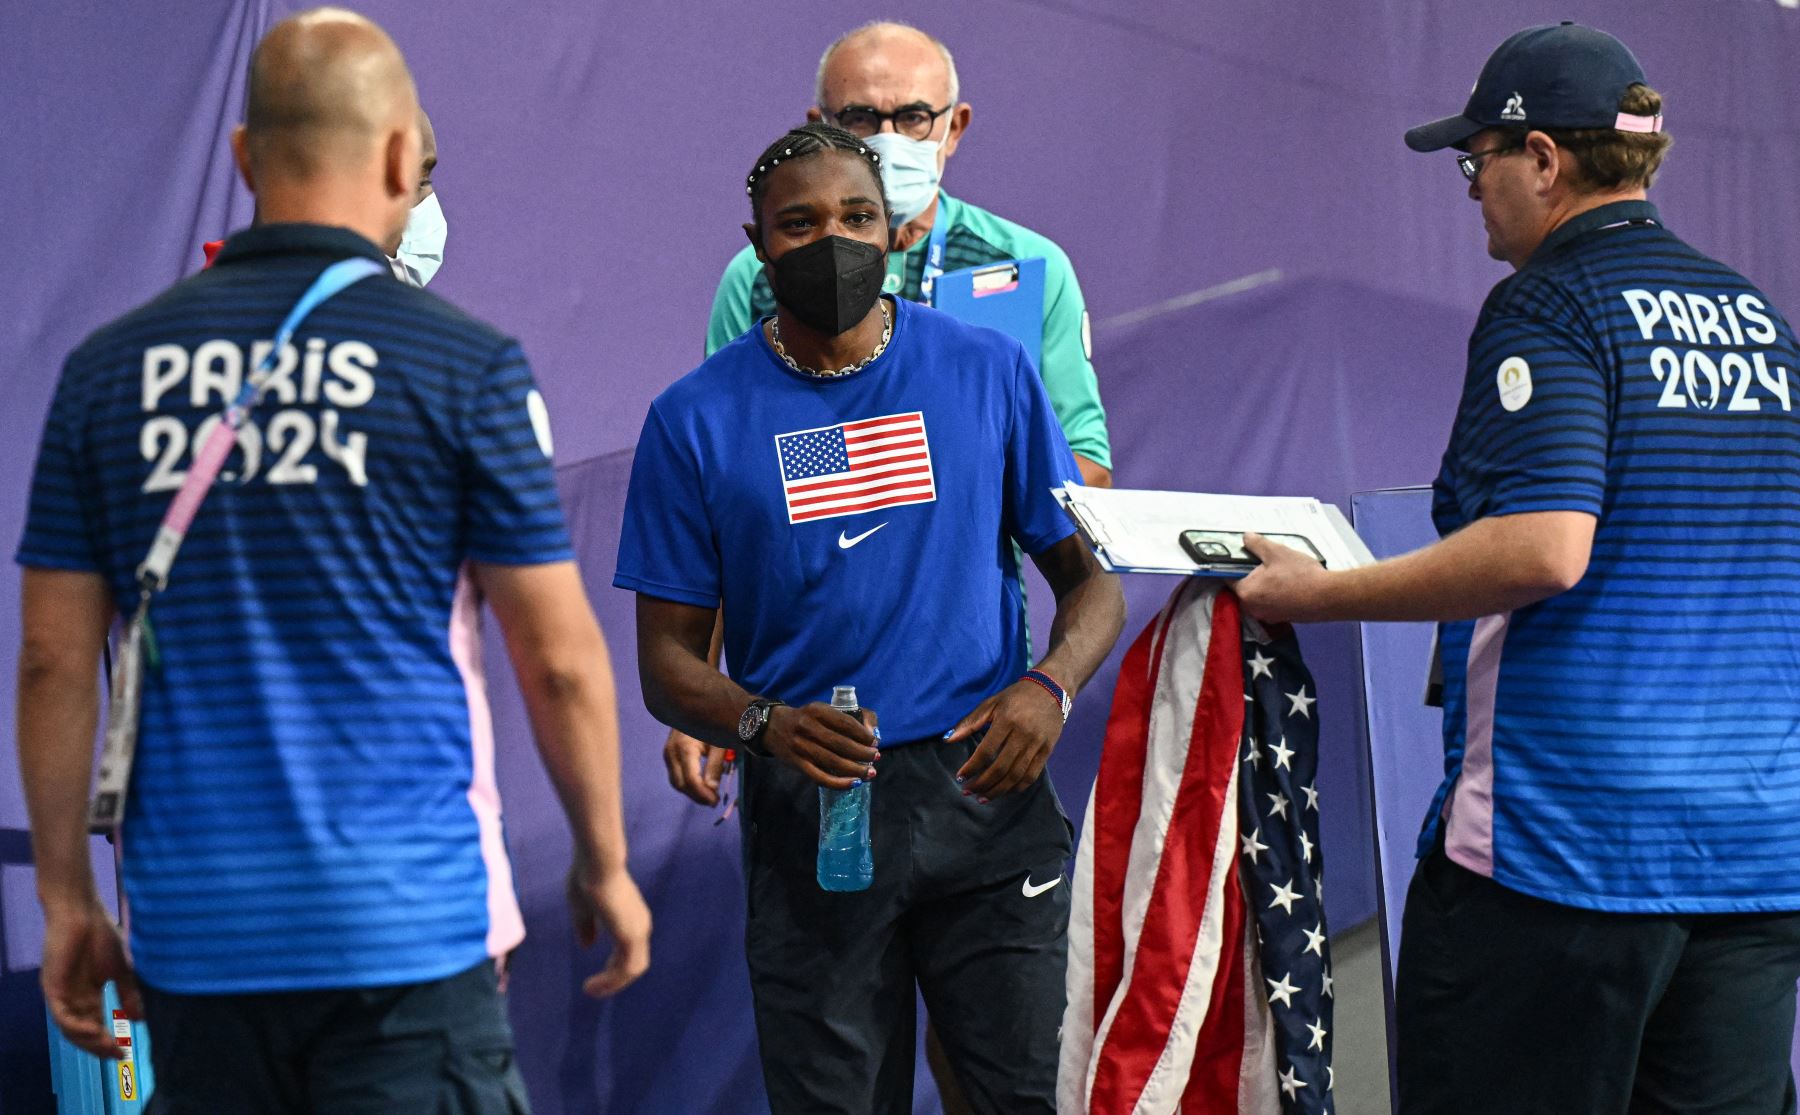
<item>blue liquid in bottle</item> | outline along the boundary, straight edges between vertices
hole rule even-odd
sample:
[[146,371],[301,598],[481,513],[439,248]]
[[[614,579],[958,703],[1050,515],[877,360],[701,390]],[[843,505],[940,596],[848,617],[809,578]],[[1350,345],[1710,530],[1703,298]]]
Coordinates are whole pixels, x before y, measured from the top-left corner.
[[[871,785],[866,781],[848,790],[837,790],[822,786],[818,789],[820,822],[816,874],[818,883],[825,891],[850,892],[865,890],[872,884],[873,870],[869,810]],[[836,686],[833,692],[832,707],[853,717],[859,717],[860,708],[854,686]]]

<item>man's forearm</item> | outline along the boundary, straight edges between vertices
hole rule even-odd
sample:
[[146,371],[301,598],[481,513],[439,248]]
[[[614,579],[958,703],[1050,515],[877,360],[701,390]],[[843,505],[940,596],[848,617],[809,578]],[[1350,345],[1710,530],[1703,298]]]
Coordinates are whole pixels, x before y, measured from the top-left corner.
[[566,814],[578,849],[602,872],[625,868],[627,849],[620,792],[620,757],[616,702],[611,665],[602,640],[596,653],[583,664],[560,678],[545,673],[519,678],[539,751]]
[[[1448,622],[1504,613],[1536,603],[1575,585],[1584,569],[1592,535],[1592,518],[1569,511],[1485,518],[1421,550],[1369,566],[1332,573],[1325,579],[1316,614],[1304,618],[1319,620],[1410,621]],[[1571,522],[1586,524],[1586,531],[1569,529]]]
[[20,657],[16,716],[20,766],[32,832],[32,847],[39,898],[45,906],[69,906],[94,900],[96,894],[89,851],[86,810],[98,713],[97,681],[91,669],[76,677],[68,664],[42,662],[27,647]]
[[655,718],[677,731],[718,747],[738,747],[736,731],[739,718],[753,696],[716,668],[722,637],[722,612],[717,607],[703,608],[639,594],[636,609],[640,684],[647,707]]
[[1037,665],[1074,694],[1084,686],[1107,656],[1123,629],[1125,614],[1123,596],[1116,576],[1102,572],[1096,566],[1059,596],[1046,654]]
[[738,748],[737,723],[745,708],[756,695],[749,693],[709,662],[675,646],[645,659],[641,679],[648,707],[657,720],[715,747]]

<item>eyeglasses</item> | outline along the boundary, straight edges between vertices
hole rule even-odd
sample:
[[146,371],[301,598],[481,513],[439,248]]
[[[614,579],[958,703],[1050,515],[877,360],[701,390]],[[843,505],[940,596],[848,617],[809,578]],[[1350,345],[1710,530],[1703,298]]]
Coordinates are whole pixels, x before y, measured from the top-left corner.
[[1474,182],[1487,160],[1500,155],[1523,149],[1525,144],[1521,141],[1483,152],[1459,155],[1456,160],[1463,175],[1468,182]]
[[866,138],[881,132],[884,122],[892,122],[894,132],[919,140],[926,139],[935,128],[935,121],[954,107],[954,102],[934,110],[922,101],[885,113],[868,106],[848,105],[839,110],[824,112],[836,125],[861,138]]

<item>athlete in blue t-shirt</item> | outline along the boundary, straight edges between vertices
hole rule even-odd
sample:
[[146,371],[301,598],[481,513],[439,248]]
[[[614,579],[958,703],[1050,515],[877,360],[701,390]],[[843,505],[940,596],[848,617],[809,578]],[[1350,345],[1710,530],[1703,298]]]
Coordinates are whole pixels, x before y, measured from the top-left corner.
[[[1074,694],[1104,658],[1123,625],[1122,594],[1080,541],[1050,491],[1079,475],[1038,376],[1017,341],[880,292],[889,227],[875,156],[850,133],[812,123],[778,140],[750,174],[751,240],[771,272],[778,310],[654,401],[636,452],[615,584],[638,593],[640,666],[647,704],[659,719],[706,742],[746,750],[744,809],[749,902],[748,952],[767,1091],[775,1112],[910,1112],[915,996],[920,989],[970,1099],[983,1111],[1053,1111],[1068,896],[1060,883],[1071,834],[1044,769]],[[861,893],[825,893],[815,880],[819,786],[845,788],[870,778],[875,884]],[[1012,542],[1031,554],[1059,599],[1048,652],[1034,667],[1028,659]],[[883,748],[869,728],[825,705],[836,685],[854,685],[864,709],[879,711]],[[728,678],[705,661],[715,613],[721,607]]]
[[[648,964],[649,915],[625,867],[613,699],[604,646],[573,564],[551,469],[548,421],[517,343],[389,275],[379,245],[403,228],[418,179],[420,152],[413,82],[389,37],[362,17],[327,9],[281,23],[256,50],[236,154],[258,198],[259,226],[231,237],[213,266],[95,333],[68,358],[46,422],[18,559],[24,567],[19,740],[45,924],[43,982],[54,1019],[83,1048],[116,1056],[100,984],[117,977],[127,1012],[148,1011],[159,1106],[172,1111],[519,1110],[524,1100],[491,959],[523,937],[493,791],[493,736],[482,685],[476,601],[484,593],[506,633],[542,752],[576,830],[571,904],[584,937],[602,921],[619,947],[587,989],[602,994],[629,984]],[[277,324],[328,265],[362,259],[376,272],[318,305],[284,348],[149,611],[154,640],[122,838],[134,974],[93,884],[84,821],[96,712],[95,677],[109,619],[138,603],[139,566],[219,413],[270,349]]]
[[1568,24],[1519,32],[1490,57],[1463,113],[1407,133],[1417,151],[1453,146],[1487,226],[1490,253],[1517,269],[1489,295],[1471,340],[1464,392],[1435,490],[1439,544],[1365,569],[1328,573],[1291,551],[1259,543],[1266,565],[1238,588],[1248,608],[1265,618],[1442,620],[1447,774],[1421,838],[1422,861],[1407,898],[1397,989],[1399,1096],[1406,1112],[1793,1111],[1789,1058],[1800,958],[1800,570],[1800,419],[1794,395],[1800,355],[1789,327],[1749,281],[1674,237],[1644,196],[1669,142],[1661,133],[1661,102],[1626,47],[1603,33]]

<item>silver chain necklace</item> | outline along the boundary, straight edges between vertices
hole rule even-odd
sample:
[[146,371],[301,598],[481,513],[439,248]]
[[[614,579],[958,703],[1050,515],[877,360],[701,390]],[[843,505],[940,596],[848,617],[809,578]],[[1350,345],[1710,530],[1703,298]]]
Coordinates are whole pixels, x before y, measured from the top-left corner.
[[842,377],[861,370],[882,355],[892,336],[892,317],[886,298],[879,299],[882,310],[884,326],[881,340],[869,355],[857,363],[838,369],[815,370],[801,365],[788,354],[779,335],[779,314],[771,319],[770,327],[772,348],[786,365],[800,374],[819,379]]

